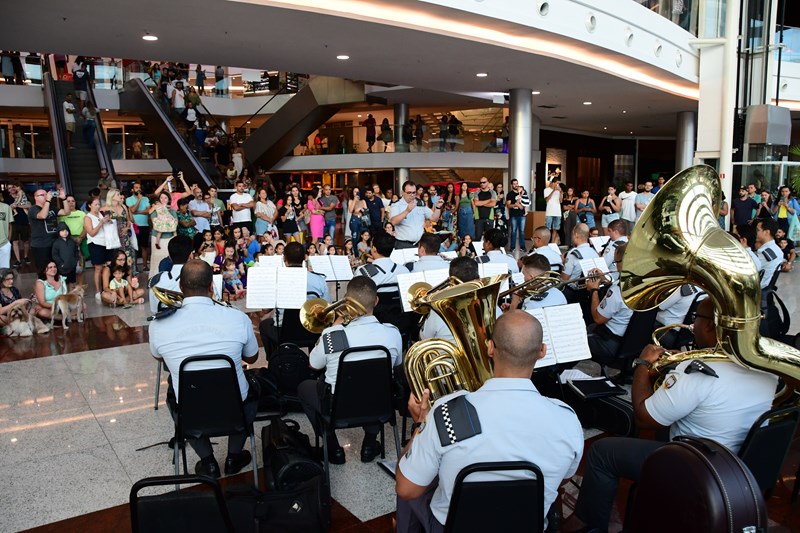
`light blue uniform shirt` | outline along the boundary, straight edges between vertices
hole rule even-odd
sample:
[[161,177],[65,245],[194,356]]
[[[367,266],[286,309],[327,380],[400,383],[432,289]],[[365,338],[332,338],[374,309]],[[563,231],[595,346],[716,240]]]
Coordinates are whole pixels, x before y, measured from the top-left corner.
[[449,269],[449,262],[437,255],[433,256],[420,256],[418,261],[410,263],[410,268],[408,269],[412,272],[418,272],[430,270]]
[[548,246],[541,246],[543,247],[535,248],[530,255],[534,253],[545,256],[549,260],[550,264],[551,270],[561,270],[555,267],[561,267],[563,270],[563,260],[560,253],[557,252]]
[[567,301],[562,291],[555,288],[547,290],[544,298],[540,300],[536,300],[532,298],[529,298],[524,301],[522,305],[522,310],[536,309],[562,305],[566,305]]
[[[595,250],[591,247],[589,243],[583,243],[574,248],[567,253],[566,262],[563,272],[569,274],[569,279],[573,279],[584,276],[580,265],[581,260],[586,259],[599,258],[599,256]],[[580,260],[573,251],[577,251],[581,257]]]
[[[246,399],[248,392],[248,385],[242,369],[242,356],[250,357],[258,353],[258,345],[254,334],[252,322],[249,317],[238,309],[214,304],[209,297],[188,297],[183,300],[182,307],[170,316],[151,322],[149,328],[149,342],[152,355],[163,359],[170,371],[176,398],[179,393],[179,371],[181,362],[188,357],[199,355],[226,355],[232,359],[235,367],[242,399]],[[225,367],[224,363],[216,362],[198,362],[189,366],[193,370]]]
[[[478,391],[467,394],[468,401],[476,408],[482,433],[448,446],[441,445],[434,419],[434,409],[455,395],[451,395],[438,399],[398,466],[408,480],[419,486],[429,486],[438,475],[439,482],[430,504],[434,516],[441,524],[445,523],[456,475],[467,465],[482,462],[511,461],[529,461],[541,468],[545,484],[544,509],[549,509],[555,499],[560,482],[576,473],[584,448],[583,431],[576,415],[567,405],[558,400],[542,397],[529,379],[507,378],[488,379]],[[471,476],[470,481],[479,481],[509,479],[509,474],[486,473]]]
[[510,273],[519,273],[519,268],[517,262],[514,258],[506,254],[499,250],[490,250],[485,255],[490,263],[506,264]]

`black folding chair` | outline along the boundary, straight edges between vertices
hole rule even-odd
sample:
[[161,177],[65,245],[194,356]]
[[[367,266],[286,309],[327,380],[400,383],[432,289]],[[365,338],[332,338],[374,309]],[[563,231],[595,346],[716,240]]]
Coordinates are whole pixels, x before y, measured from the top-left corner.
[[[234,362],[230,357],[223,355],[190,356],[181,362],[179,373],[179,393],[176,413],[174,458],[176,475],[180,474],[180,465],[178,459],[179,448],[181,447],[184,471],[188,473],[185,448],[176,444],[187,438],[194,438],[228,436],[246,431],[249,435],[251,446],[254,485],[258,489],[257,452],[253,424],[246,419]],[[217,361],[225,366],[219,368],[192,370],[186,368],[192,363]]]
[[[187,475],[183,476],[168,476],[145,478],[135,483],[130,492],[131,533],[172,533],[176,531],[189,531],[200,533],[234,532],[232,521],[222,492],[216,480],[204,476]],[[146,487],[187,484],[205,485],[213,490],[171,491],[163,494],[148,496],[139,496],[139,492]]]
[[747,466],[757,481],[762,492],[769,494],[776,484],[782,466],[787,455],[800,419],[800,409],[796,406],[770,409],[755,421],[743,443],[738,455]]
[[[545,518],[544,501],[545,492],[543,475],[538,466],[529,462],[515,461],[517,462],[489,462],[470,465],[461,470],[456,478],[444,529],[445,533],[500,531],[505,533],[543,531]],[[468,481],[466,477],[479,472],[517,472],[517,479],[512,479],[489,481]],[[534,474],[536,478],[522,477],[525,472]]]
[[[370,424],[380,424],[381,457],[385,459],[385,442],[383,425],[388,422],[392,426],[397,454],[399,459],[401,450],[396,424],[393,396],[393,384],[391,357],[389,350],[385,347],[377,345],[346,349],[340,356],[335,391],[331,400],[331,408],[328,414],[322,413],[324,463],[328,485],[330,487],[329,468],[328,431],[364,426]],[[351,357],[371,353],[375,356],[364,360]]]

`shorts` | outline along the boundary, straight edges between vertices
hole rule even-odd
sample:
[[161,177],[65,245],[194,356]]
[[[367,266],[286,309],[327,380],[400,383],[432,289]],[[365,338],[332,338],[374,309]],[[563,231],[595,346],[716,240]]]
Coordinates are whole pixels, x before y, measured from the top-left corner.
[[562,218],[561,216],[546,216],[545,224],[548,229],[555,230],[559,230],[561,226],[561,222]]
[[74,92],[76,99],[80,100],[81,101],[86,101],[88,100],[88,96],[87,91],[77,90],[74,91]]
[[73,284],[76,283],[76,271],[73,270],[72,272],[59,272],[60,275],[65,277],[67,283]]
[[108,251],[104,246],[98,245],[94,243],[88,243],[89,253],[92,264],[96,267],[103,265],[109,260],[109,255]]
[[13,224],[13,230],[12,241],[22,241],[26,242],[30,240],[30,236],[31,232],[30,225],[21,225]]
[[618,213],[613,213],[611,214],[602,214],[601,219],[601,227],[604,228],[608,227],[608,224],[613,221],[618,220],[620,217]]
[[137,235],[137,240],[139,244],[139,249],[145,248],[149,248],[150,244],[150,240],[151,230],[150,226],[138,226],[139,231]]
[[66,122],[65,125],[66,130],[72,133],[76,132],[75,131],[76,123],[74,122]]

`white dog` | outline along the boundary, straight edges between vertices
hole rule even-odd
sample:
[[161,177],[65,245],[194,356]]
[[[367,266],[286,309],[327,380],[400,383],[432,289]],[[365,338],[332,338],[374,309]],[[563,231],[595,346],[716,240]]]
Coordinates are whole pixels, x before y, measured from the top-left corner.
[[19,305],[8,311],[9,323],[2,328],[2,334],[13,337],[14,336],[26,337],[30,336],[35,332],[39,334],[46,334],[52,329],[27,309],[25,305]]

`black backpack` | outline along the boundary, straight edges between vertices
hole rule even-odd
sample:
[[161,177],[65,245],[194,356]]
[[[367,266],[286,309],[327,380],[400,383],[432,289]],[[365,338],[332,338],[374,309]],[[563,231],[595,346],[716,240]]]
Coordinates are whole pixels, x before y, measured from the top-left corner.
[[766,332],[762,328],[762,333],[770,338],[778,340],[782,340],[789,330],[791,322],[789,313],[787,307],[774,290],[766,290],[767,309],[765,321],[766,323]]

